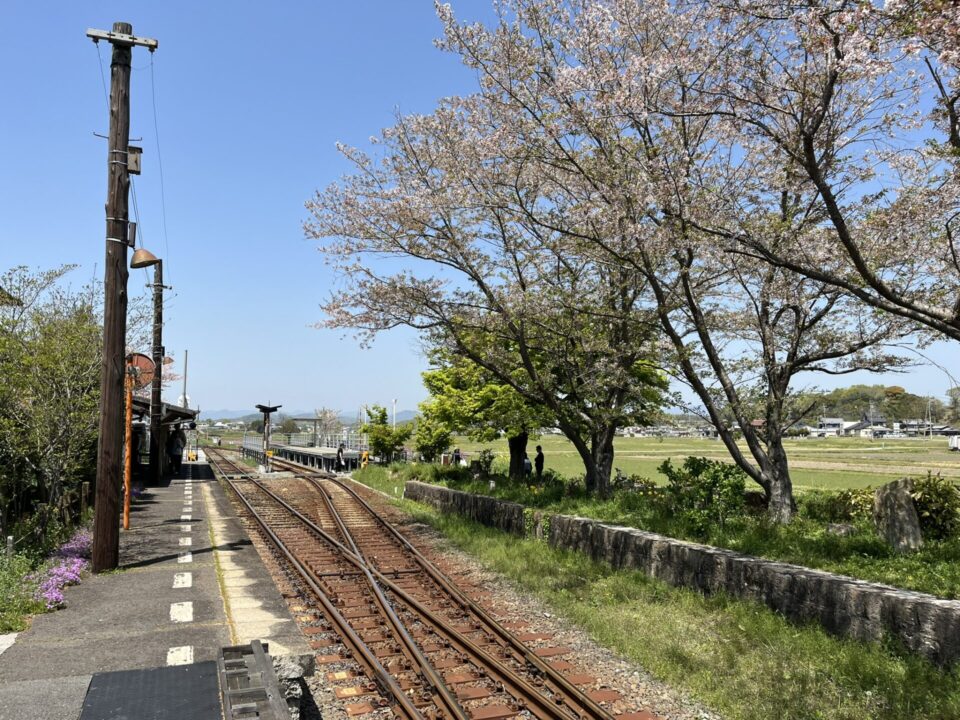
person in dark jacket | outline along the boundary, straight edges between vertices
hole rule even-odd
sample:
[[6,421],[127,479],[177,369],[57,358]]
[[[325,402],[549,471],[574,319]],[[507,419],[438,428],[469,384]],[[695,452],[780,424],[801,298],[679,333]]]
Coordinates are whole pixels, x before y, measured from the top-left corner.
[[179,474],[181,469],[183,453],[186,445],[186,436],[179,423],[173,427],[173,431],[168,438],[167,445],[167,451],[170,458],[173,471],[175,474]]
[[544,456],[541,445],[536,445],[536,453],[534,461],[535,472],[538,480],[542,478],[544,467]]

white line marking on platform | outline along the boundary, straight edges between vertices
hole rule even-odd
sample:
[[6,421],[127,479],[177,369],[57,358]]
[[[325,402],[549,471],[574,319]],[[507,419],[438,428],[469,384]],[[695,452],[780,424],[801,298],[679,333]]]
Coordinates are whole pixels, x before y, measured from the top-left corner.
[[182,572],[180,573],[175,573],[172,587],[175,589],[180,588],[192,588],[192,572]]
[[192,553],[189,551],[179,553],[178,559],[178,563],[192,563]]
[[189,533],[192,532],[192,526],[188,524],[184,524],[186,525],[181,525],[181,532],[185,533]]
[[189,522],[192,520],[192,516],[189,514],[184,514],[180,516],[180,521],[183,522]]
[[179,646],[177,647],[172,647],[168,650],[167,657],[167,666],[193,664],[193,646]]
[[19,633],[13,632],[15,633],[0,634],[0,654],[1,654],[10,647],[14,644],[16,638]]
[[190,537],[180,537],[179,540],[179,545],[182,546],[188,546],[192,545],[192,538]]
[[170,604],[170,621],[178,623],[193,622],[193,605],[192,601],[184,601]]

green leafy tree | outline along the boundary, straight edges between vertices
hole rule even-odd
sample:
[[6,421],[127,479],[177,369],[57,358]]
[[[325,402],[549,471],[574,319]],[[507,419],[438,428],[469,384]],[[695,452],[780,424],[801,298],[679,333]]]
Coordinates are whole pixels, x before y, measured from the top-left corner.
[[[20,302],[0,307],[0,491],[0,524],[5,535],[14,523],[30,520],[39,529],[41,542],[47,521],[54,518],[65,524],[74,518],[80,484],[94,477],[98,414],[100,369],[102,354],[99,287],[93,285],[74,292],[57,284],[71,268],[66,266],[51,271],[33,272],[23,266],[12,269],[0,277],[0,284]],[[41,504],[48,510],[40,516],[36,514]]]
[[423,416],[418,419],[414,437],[415,449],[426,462],[433,462],[451,446],[452,434],[446,426],[432,418]]
[[379,457],[382,463],[387,462],[403,449],[403,445],[411,436],[413,432],[413,425],[408,423],[395,428],[389,423],[387,410],[384,406],[374,405],[367,406],[368,422],[361,426],[361,432],[367,435],[370,448],[374,456]]
[[291,434],[300,433],[300,428],[296,421],[289,417],[285,417],[280,424],[278,430],[280,433]]
[[948,401],[946,408],[946,417],[949,422],[956,422],[960,421],[960,386],[954,386],[949,389],[947,393]]
[[462,433],[479,442],[489,442],[503,435],[507,436],[510,455],[510,477],[521,480],[524,475],[523,462],[530,434],[540,428],[555,423],[555,418],[545,407],[532,404],[509,385],[498,381],[490,372],[466,358],[437,349],[431,354],[434,368],[423,373],[422,378],[431,396],[419,406],[423,417],[446,428],[451,432]]

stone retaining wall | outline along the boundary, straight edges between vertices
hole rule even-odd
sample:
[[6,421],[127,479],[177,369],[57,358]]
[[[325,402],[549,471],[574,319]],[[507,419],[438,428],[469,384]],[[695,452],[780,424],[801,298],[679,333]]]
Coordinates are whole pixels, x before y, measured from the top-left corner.
[[[535,513],[530,517],[535,525],[529,533],[540,536],[546,528],[548,544],[555,548],[579,551],[617,567],[633,568],[672,585],[692,588],[704,593],[724,592],[736,598],[758,601],[796,622],[817,622],[830,632],[867,641],[879,640],[888,633],[912,651],[942,666],[960,661],[960,603],[794,565],[759,558],[626,527],[620,527],[585,518]],[[442,511],[460,514],[486,525],[517,534],[524,533],[524,509],[521,505],[417,482],[407,482],[404,496],[433,505]]]
[[517,503],[508,502],[485,496],[476,495],[416,481],[410,481],[405,484],[404,497],[429,504],[446,513],[459,514],[482,524],[517,534],[524,534],[524,506]]

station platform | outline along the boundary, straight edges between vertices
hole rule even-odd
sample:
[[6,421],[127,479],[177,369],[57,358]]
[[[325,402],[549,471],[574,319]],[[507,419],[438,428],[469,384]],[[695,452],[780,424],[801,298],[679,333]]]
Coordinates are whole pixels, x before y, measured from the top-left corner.
[[[17,635],[14,642],[0,653],[0,720],[87,720],[88,691],[124,684],[117,672],[153,668],[182,667],[184,677],[206,677],[221,648],[260,639],[269,643],[271,655],[290,654],[303,658],[311,657],[310,648],[291,617],[285,603],[236,516],[228,499],[205,462],[184,463],[181,474],[159,487],[149,487],[132,506],[130,531],[121,530],[119,570],[85,577],[79,585],[65,588],[66,608],[35,617],[28,630]],[[215,718],[219,718],[219,696],[204,700],[216,706]],[[154,717],[179,717],[156,708]]]
[[[337,448],[333,447],[306,447],[280,444],[271,446],[275,456],[297,462],[303,465],[329,471],[335,471]],[[354,470],[359,467],[360,459],[360,454],[358,450],[344,449],[344,459],[348,470]]]

